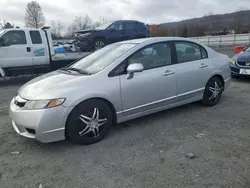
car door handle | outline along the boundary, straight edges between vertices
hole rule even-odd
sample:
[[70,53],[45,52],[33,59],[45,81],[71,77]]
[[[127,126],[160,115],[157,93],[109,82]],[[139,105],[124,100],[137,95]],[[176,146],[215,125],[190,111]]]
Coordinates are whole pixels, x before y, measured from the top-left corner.
[[203,63],[202,62],[199,68],[203,68],[208,67],[208,65]]
[[28,47],[26,48],[27,52],[30,52],[32,50],[30,49],[32,48]]
[[167,76],[175,74],[175,72],[168,70],[166,70],[163,74],[163,76]]

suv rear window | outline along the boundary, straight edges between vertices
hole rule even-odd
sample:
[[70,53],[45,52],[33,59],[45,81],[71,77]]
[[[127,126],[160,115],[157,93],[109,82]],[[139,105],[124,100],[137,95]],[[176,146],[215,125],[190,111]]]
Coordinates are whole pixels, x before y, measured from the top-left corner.
[[138,23],[140,22],[136,23],[137,27],[138,30],[141,31],[145,31],[146,30],[146,26],[142,23]]

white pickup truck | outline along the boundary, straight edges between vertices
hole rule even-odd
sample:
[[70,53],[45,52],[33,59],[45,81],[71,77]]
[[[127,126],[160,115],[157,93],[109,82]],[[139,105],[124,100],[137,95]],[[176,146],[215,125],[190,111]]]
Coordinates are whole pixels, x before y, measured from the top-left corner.
[[91,52],[79,52],[55,53],[53,47],[53,43],[49,27],[45,27],[40,29],[25,29],[15,28],[7,29],[0,31],[0,77],[9,77],[19,75],[43,73],[55,70],[73,62],[89,54]]

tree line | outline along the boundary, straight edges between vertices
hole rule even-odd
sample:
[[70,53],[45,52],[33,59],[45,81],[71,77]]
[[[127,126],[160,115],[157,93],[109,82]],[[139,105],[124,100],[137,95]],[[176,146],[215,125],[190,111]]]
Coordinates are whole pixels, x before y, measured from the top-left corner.
[[[49,25],[51,29],[53,39],[59,39],[63,37],[72,37],[74,32],[78,30],[83,30],[85,29],[98,27],[100,25],[107,22],[108,20],[101,18],[100,17],[98,21],[93,21],[88,15],[84,16],[76,16],[72,22],[71,24],[66,27],[61,20],[53,20]],[[24,17],[25,27],[28,28],[40,28],[44,26],[45,26],[45,17],[42,8],[38,2],[36,1],[32,1],[28,3],[27,4],[26,9]],[[5,29],[19,27],[12,23],[7,21],[3,19],[1,20],[0,18],[0,29]]]
[[[208,21],[209,24],[205,25],[197,24],[187,24],[180,22],[177,27],[173,28],[167,28],[160,25],[150,25],[150,36],[173,36],[190,37],[203,36],[209,34],[207,31],[216,28],[213,24],[212,20],[214,15],[216,21],[216,15],[210,13],[201,18],[201,21]],[[99,18],[99,21],[94,21],[87,15],[85,16],[76,16],[70,25],[66,26],[59,20],[55,20],[51,21],[50,26],[53,39],[59,39],[63,37],[72,37],[74,32],[78,30],[82,30],[90,28],[94,28],[104,23],[109,22],[103,18]],[[42,28],[45,24],[45,18],[41,5],[36,1],[33,0],[27,4],[24,19],[26,27],[31,28]],[[243,16],[244,10],[238,12],[235,16],[235,20],[230,27],[237,33],[244,33],[244,31],[250,32],[250,24],[244,24],[244,14]],[[6,21],[7,20],[0,20],[0,27],[5,28],[10,28],[19,27],[14,24]],[[219,34],[227,34],[227,28],[223,28]],[[219,27],[221,27],[222,23],[218,23]]]

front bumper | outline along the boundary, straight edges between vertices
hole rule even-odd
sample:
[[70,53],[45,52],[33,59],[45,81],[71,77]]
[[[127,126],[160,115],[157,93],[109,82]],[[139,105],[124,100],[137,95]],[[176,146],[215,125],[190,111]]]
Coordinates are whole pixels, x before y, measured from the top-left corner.
[[14,104],[14,98],[10,104],[9,112],[12,122],[13,127],[18,134],[25,137],[35,139],[43,143],[47,143],[52,142],[63,140],[65,139],[65,126],[67,118],[69,113],[68,112],[70,109],[60,106],[52,108],[37,110],[24,110],[20,107]]
[[75,45],[77,46],[77,49],[78,47],[80,51],[84,52],[88,52],[92,50],[93,49],[93,45],[91,41],[86,39],[82,39],[82,40],[77,41]]
[[250,71],[250,66],[249,68],[247,67],[241,67],[237,65],[230,65],[231,70],[231,74],[237,76],[250,76],[250,73],[249,75],[240,73],[240,70],[246,70]]

